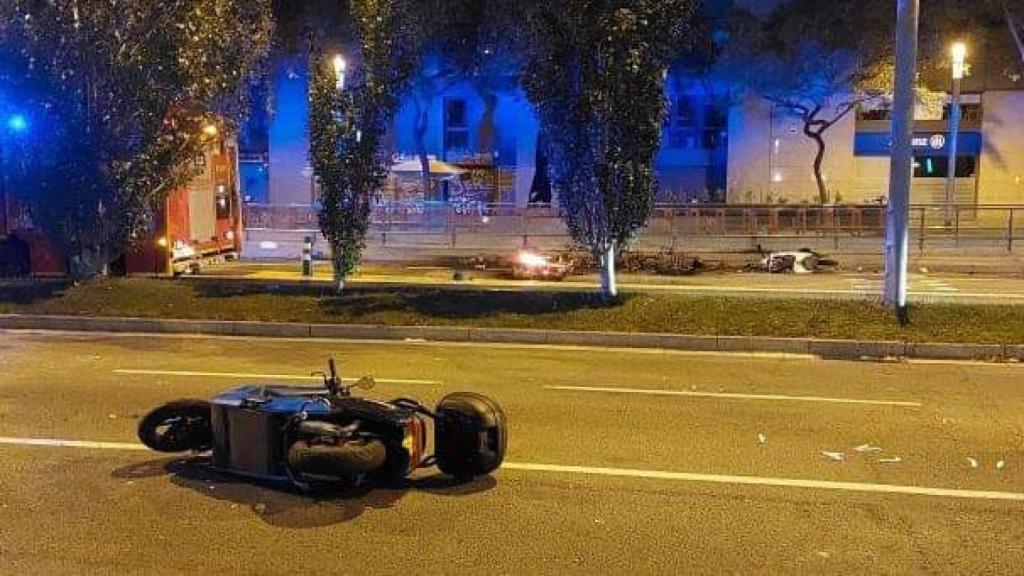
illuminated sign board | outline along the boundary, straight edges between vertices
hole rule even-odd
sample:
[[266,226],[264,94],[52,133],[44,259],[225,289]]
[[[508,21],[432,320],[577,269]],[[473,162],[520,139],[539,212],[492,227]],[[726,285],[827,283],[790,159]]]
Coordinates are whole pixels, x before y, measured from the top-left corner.
[[[892,148],[892,139],[889,133],[862,132],[856,134],[855,139],[854,152],[856,156],[889,156]],[[949,153],[949,139],[946,133],[916,133],[912,139],[912,146],[916,155],[934,156],[941,156]],[[980,132],[961,132],[958,138],[958,155],[980,155],[982,144],[982,136]]]

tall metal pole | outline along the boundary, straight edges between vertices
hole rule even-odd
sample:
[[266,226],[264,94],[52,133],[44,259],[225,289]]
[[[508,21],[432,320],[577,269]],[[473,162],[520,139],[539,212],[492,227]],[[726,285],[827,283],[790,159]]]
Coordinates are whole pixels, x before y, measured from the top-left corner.
[[953,86],[952,91],[952,97],[949,121],[949,154],[948,158],[945,197],[945,223],[947,227],[952,225],[954,206],[956,202],[956,168],[957,164],[959,131],[961,116],[961,83],[965,70],[966,46],[962,43],[955,43],[951,49]]
[[945,197],[945,220],[946,226],[951,226],[953,219],[954,205],[956,201],[956,173],[958,149],[958,141],[961,111],[960,101],[961,93],[961,79],[953,79],[953,91],[949,122],[949,154],[948,158]]
[[885,287],[884,301],[886,305],[894,309],[901,323],[907,323],[908,230],[909,204],[912,170],[912,144],[915,97],[914,87],[917,69],[919,14],[919,0],[898,0],[897,8],[895,89],[892,119],[892,143],[885,251],[886,256]]

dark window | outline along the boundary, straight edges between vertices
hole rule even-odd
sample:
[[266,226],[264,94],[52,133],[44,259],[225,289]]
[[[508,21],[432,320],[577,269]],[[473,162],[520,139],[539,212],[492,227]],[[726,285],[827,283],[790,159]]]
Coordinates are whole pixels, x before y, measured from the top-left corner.
[[858,111],[858,119],[865,121],[886,121],[891,120],[891,109],[882,107],[884,108],[865,109]]
[[704,123],[706,128],[713,128],[720,129],[727,128],[728,124],[728,119],[727,112],[724,106],[713,104],[709,104],[704,107],[705,113],[705,121]]
[[684,127],[692,127],[696,126],[696,119],[693,105],[688,96],[681,96],[676,99],[675,111],[675,122],[677,126]]
[[[981,104],[961,104],[961,120],[965,122],[980,122],[982,119],[982,108]],[[951,116],[951,104],[945,104],[943,110],[942,120],[948,120]]]
[[[914,178],[946,178],[948,173],[948,157],[944,156],[919,156],[914,158]],[[956,166],[956,178],[966,178],[974,176],[976,171],[976,157],[970,156],[958,156]]]
[[229,219],[231,215],[231,202],[225,186],[218,186],[216,197],[216,218],[220,220]]
[[469,151],[469,125],[466,101],[462,99],[450,99],[445,101],[445,150],[467,152]]
[[683,95],[673,99],[670,112],[667,116],[664,124],[666,147],[673,149],[702,149],[713,150],[725,147],[727,138],[728,116],[728,108],[727,103],[705,98]]

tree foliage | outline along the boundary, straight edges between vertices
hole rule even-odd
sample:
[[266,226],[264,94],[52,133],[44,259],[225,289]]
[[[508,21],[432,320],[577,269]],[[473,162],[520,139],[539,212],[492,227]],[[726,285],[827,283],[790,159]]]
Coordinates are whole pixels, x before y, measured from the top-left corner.
[[732,79],[738,88],[757,94],[782,111],[799,119],[805,136],[817,145],[813,168],[820,203],[831,201],[822,170],[826,148],[825,133],[860,105],[889,93],[892,79],[892,35],[894,10],[891,0],[836,0],[825,3],[814,0],[794,0],[782,4],[763,18],[742,10],[732,14],[730,38],[718,67],[724,78]]
[[664,81],[668,67],[676,57],[680,39],[686,36],[687,25],[694,3],[688,0],[636,1],[554,0],[528,6],[524,85],[528,95],[537,108],[542,127],[548,137],[553,185],[557,189],[571,237],[611,269],[614,263],[608,255],[627,246],[639,228],[645,225],[653,204],[654,192],[653,159],[659,146],[662,123],[665,112]]
[[74,0],[9,0],[0,6],[0,68],[10,83],[21,87],[19,104],[40,120],[38,127],[45,129],[46,154],[42,154],[33,179],[20,191],[28,197],[34,220],[69,250],[74,273],[92,275],[141,239],[152,222],[153,211],[167,193],[192,177],[190,162],[204,147],[203,127],[211,122],[228,131],[247,112],[248,84],[259,68],[268,46],[272,24],[268,0],[108,0],[100,3]]
[[343,288],[345,277],[355,270],[364,249],[373,197],[380,191],[387,173],[388,161],[381,145],[399,100],[413,70],[419,50],[416,22],[408,17],[411,0],[353,0],[350,5],[352,19],[357,35],[344,89],[340,91],[331,62],[318,49],[311,53],[310,118],[311,161],[320,184],[320,227],[331,248],[335,278],[339,291]]

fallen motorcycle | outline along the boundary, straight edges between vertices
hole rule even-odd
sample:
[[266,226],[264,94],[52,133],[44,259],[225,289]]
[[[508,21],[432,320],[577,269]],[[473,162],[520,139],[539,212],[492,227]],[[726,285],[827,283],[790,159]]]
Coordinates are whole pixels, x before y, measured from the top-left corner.
[[763,257],[759,262],[747,264],[743,271],[754,272],[765,272],[773,274],[790,273],[801,275],[825,271],[832,271],[838,268],[838,262],[810,249],[805,248],[797,251],[779,252],[772,252]]
[[[373,388],[374,379],[367,377],[345,386],[331,358],[328,373],[315,373],[323,377],[324,388],[278,386],[244,386],[222,393],[209,402],[198,400],[177,400],[158,407],[141,420],[137,435],[147,447],[162,452],[212,451],[212,466],[220,471],[261,480],[286,482],[305,490],[332,483],[360,484],[368,480],[388,483],[399,480],[418,469],[435,465],[444,473],[464,481],[496,470],[503,461],[507,443],[506,417],[500,406],[487,396],[461,391],[445,396],[433,411],[413,399],[399,398],[388,402],[352,397],[352,390]],[[434,455],[426,455],[427,420],[433,421]]]

